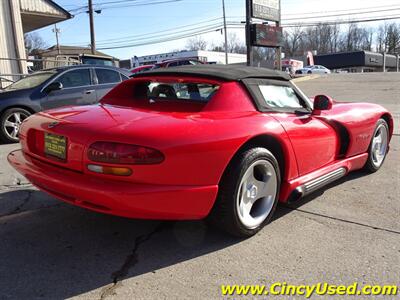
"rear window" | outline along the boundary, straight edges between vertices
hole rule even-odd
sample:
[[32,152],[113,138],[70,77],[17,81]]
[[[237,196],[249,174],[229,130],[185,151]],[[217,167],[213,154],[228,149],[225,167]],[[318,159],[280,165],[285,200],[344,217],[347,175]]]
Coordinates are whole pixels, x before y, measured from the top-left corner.
[[200,111],[213,99],[220,87],[217,83],[189,81],[188,82],[176,81],[159,81],[142,79],[144,80],[130,80],[121,84],[109,92],[101,101],[102,104],[107,104],[156,111],[181,112],[196,112]]
[[151,101],[163,101],[167,100],[184,101],[189,101],[208,102],[218,89],[220,86],[211,84],[203,83],[178,83],[146,82],[142,82],[135,86],[135,96],[139,98],[147,98]]
[[95,69],[98,80],[98,84],[117,83],[121,81],[120,74],[117,72],[113,70],[96,68],[97,69]]

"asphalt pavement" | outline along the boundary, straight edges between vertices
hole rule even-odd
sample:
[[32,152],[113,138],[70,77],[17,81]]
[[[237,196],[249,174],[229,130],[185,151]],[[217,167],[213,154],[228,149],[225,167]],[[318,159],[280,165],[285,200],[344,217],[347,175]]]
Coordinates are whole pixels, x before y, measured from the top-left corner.
[[65,204],[35,189],[23,178],[14,172],[6,161],[6,154],[19,145],[0,145],[0,299],[67,299],[221,299],[220,284],[271,284],[275,282],[286,282],[292,284],[312,284],[320,282],[335,284],[399,284],[400,272],[400,192],[399,118],[400,114],[400,74],[335,74],[297,83],[308,95],[327,94],[342,101],[365,101],[378,103],[388,108],[395,117],[395,133],[387,159],[380,171],[372,175],[356,172],[291,206],[280,206],[272,223],[251,239],[238,240],[214,229],[203,222],[166,222],[133,220],[99,214]]

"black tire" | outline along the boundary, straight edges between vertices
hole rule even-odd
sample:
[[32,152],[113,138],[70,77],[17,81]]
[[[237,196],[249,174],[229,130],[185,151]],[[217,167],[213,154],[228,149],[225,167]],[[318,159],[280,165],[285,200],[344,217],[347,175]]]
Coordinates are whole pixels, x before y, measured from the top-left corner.
[[5,124],[9,117],[16,113],[20,114],[22,118],[22,121],[31,115],[32,114],[28,111],[24,109],[20,108],[12,108],[7,110],[1,115],[0,120],[0,142],[5,143],[17,143],[19,140],[17,135],[16,138],[12,138],[9,134],[7,134],[6,124]]
[[[281,181],[278,161],[271,152],[264,148],[251,148],[240,153],[233,159],[225,171],[220,183],[217,199],[211,212],[209,217],[209,221],[221,229],[237,237],[249,237],[255,234],[267,224],[269,223],[276,208],[278,201],[280,182]],[[277,181],[275,199],[271,210],[265,220],[258,226],[254,228],[247,228],[239,219],[237,207],[237,199],[240,187],[241,180],[245,173],[252,164],[259,160],[266,160],[271,163],[275,171]]]
[[380,169],[384,162],[386,158],[387,150],[383,159],[383,160],[379,166],[376,165],[373,160],[373,152],[372,150],[373,140],[376,135],[377,132],[380,127],[383,126],[386,128],[387,134],[387,145],[389,142],[389,128],[387,122],[383,119],[379,119],[376,125],[373,135],[372,135],[370,144],[368,150],[368,158],[366,163],[364,166],[364,171],[371,173],[375,173],[376,172]]
[[307,74],[312,74],[312,71],[308,71]]

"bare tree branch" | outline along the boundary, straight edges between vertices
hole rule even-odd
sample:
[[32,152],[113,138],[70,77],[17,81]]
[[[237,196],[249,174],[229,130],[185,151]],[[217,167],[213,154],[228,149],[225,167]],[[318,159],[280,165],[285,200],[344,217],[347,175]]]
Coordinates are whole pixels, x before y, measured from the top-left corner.
[[33,54],[39,50],[42,50],[48,48],[48,45],[42,38],[38,33],[28,33],[24,35],[24,37],[25,47],[28,53],[29,54]]
[[191,51],[202,50],[206,50],[207,48],[208,43],[200,36],[196,36],[196,37],[191,38],[186,41],[186,49]]

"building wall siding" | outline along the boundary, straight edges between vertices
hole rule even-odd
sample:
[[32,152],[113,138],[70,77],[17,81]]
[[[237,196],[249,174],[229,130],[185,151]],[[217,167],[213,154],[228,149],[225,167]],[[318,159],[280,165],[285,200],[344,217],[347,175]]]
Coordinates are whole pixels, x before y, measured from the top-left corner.
[[19,0],[22,12],[39,13],[44,14],[48,14],[60,16],[64,16],[64,14],[58,9],[50,4],[46,1],[42,0]]
[[[19,0],[0,0],[0,58],[20,58],[24,59],[26,58],[22,28],[19,4]],[[20,78],[17,76],[2,76],[2,74],[14,74],[25,73],[27,72],[26,63],[25,61],[9,60],[0,59],[0,76],[8,79],[15,80]],[[1,87],[8,85],[5,81],[0,81]],[[12,27],[14,23],[15,29]]]

